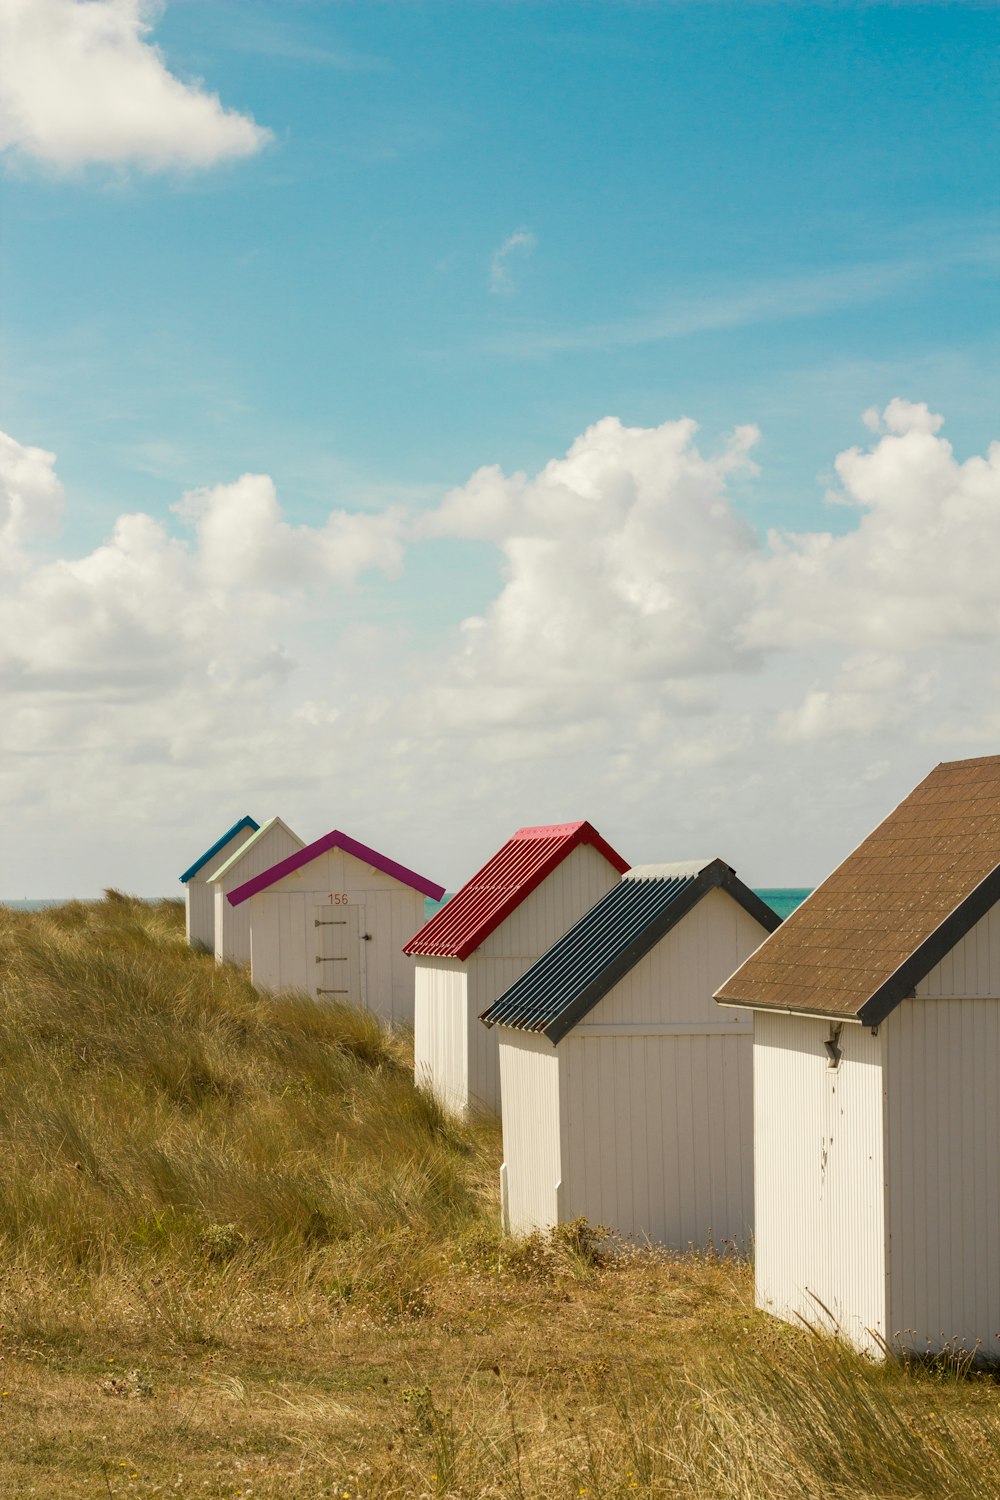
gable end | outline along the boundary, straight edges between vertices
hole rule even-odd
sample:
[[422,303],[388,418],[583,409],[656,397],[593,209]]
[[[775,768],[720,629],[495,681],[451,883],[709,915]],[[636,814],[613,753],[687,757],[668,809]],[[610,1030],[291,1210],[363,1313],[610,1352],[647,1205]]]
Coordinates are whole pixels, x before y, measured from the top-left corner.
[[912,997],[916,987],[945,956],[1000,899],[1000,865],[973,890],[875,993],[859,1008],[858,1017],[864,1025],[872,1026],[880,1024],[906,998]]

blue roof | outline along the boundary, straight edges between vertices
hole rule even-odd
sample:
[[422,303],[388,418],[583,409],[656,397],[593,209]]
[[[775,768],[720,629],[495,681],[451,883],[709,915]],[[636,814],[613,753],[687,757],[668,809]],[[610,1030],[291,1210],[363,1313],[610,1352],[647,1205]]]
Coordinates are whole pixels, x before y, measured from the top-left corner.
[[187,883],[238,833],[245,828],[255,831],[259,829],[259,824],[247,814],[235,824],[193,863],[179,878],[181,883]]
[[720,859],[694,865],[637,867],[615,885],[481,1015],[488,1027],[497,1024],[545,1034],[555,1044],[574,1027],[648,951],[713,888],[726,889],[769,933],[780,925],[780,918]]

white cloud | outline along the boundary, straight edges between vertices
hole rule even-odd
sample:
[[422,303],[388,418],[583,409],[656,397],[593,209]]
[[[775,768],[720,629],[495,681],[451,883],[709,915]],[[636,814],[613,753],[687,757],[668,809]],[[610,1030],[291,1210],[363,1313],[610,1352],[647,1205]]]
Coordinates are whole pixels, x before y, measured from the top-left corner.
[[[658,695],[677,679],[751,667],[756,653],[743,642],[742,625],[752,605],[753,576],[747,566],[760,550],[754,532],[734,511],[725,495],[725,478],[734,467],[747,467],[756,429],[741,428],[717,457],[706,460],[694,444],[695,424],[685,419],[653,429],[627,428],[617,418],[605,418],[577,439],[563,459],[552,461],[532,480],[519,473],[508,479],[497,468],[481,470],[423,523],[431,533],[494,539],[504,558],[505,586],[483,615],[464,621],[462,648],[448,687],[440,692],[440,712],[465,716],[472,694],[484,715],[549,720],[572,714],[599,714],[624,684],[642,684],[645,692]],[[724,588],[712,588],[706,573],[707,564],[726,580]]]
[[403,564],[402,533],[404,511],[395,506],[380,514],[331,512],[324,527],[292,526],[282,519],[273,481],[266,475],[245,474],[234,483],[189,492],[174,509],[186,521],[194,526],[197,535],[199,572],[208,586],[221,588],[246,587],[278,590],[331,581],[347,584],[372,567],[397,577]]
[[0,147],[64,170],[92,163],[140,166],[152,170],[182,167],[208,167],[221,161],[255,154],[272,136],[247,115],[226,108],[197,81],[184,82],[171,73],[149,34],[162,6],[154,0],[0,0]]
[[[427,873],[454,882],[516,824],[588,816],[635,861],[716,849],[758,884],[817,879],[936,759],[1000,749],[996,691],[1000,668],[1000,447],[960,461],[927,408],[896,399],[868,420],[868,442],[836,459],[843,531],[757,537],[732,494],[753,475],[754,427],[739,428],[720,446],[701,445],[690,419],[643,430],[605,417],[533,475],[485,467],[416,518],[395,506],[360,513],[338,509],[310,527],[284,516],[271,479],[255,474],[183,496],[167,520],[140,513],[121,517],[106,541],[82,557],[55,558],[35,544],[28,518],[52,524],[62,500],[51,454],[0,439],[0,490],[9,584],[0,597],[0,795],[8,850],[28,850],[44,871],[47,833],[72,849],[90,889],[113,880],[162,889],[230,813],[279,811],[309,836],[339,823]],[[463,540],[495,548],[501,575],[470,618],[408,634],[407,611],[421,608],[419,577],[405,597],[381,581],[397,577],[409,536],[421,539],[408,571],[412,579],[439,541],[461,556]],[[120,866],[93,869],[93,829]],[[19,890],[0,867],[0,896]],[[58,872],[34,886],[57,892]]]
[[503,294],[512,292],[514,288],[512,261],[523,258],[533,252],[537,244],[536,237],[530,229],[520,228],[509,235],[493,253],[490,260],[489,288],[493,294]]
[[849,449],[835,460],[843,490],[832,498],[861,512],[859,526],[842,536],[820,531],[802,536],[771,536],[771,551],[760,577],[760,606],[747,623],[747,640],[762,648],[778,645],[786,637],[789,620],[806,639],[836,641],[877,650],[909,649],[958,640],[994,640],[1000,627],[1000,597],[996,560],[1000,553],[1000,444],[993,443],[986,454],[958,462],[948,441],[937,435],[942,420],[923,406],[894,400],[880,416],[885,432],[870,450]]
[[7,434],[0,432],[0,563],[11,549],[33,532],[55,530],[63,505],[63,488],[54,471],[55,454],[36,447],[25,447]]

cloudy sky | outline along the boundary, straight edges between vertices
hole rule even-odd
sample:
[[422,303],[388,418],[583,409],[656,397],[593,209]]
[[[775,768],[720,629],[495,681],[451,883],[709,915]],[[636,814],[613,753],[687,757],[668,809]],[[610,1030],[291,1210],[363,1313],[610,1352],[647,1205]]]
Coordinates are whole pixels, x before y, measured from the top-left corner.
[[337,825],[453,888],[518,824],[590,818],[631,862],[721,854],[754,886],[813,884],[938,760],[1000,751],[1000,296],[998,7],[992,4],[518,3],[325,3],[308,0],[0,0],[0,897],[91,895],[109,884],[157,895],[236,817],[281,815],[307,839]]

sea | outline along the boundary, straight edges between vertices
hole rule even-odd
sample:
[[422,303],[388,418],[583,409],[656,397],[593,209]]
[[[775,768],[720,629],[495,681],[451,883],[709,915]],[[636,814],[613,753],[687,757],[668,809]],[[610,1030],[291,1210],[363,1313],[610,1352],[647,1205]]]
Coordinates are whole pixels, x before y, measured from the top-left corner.
[[[784,920],[811,892],[811,888],[762,888],[754,892]],[[0,906],[23,911],[34,911],[65,904],[73,898],[9,899],[0,901]],[[435,901],[429,898],[425,899],[425,914],[429,919],[448,902],[455,893],[447,891],[441,901]],[[100,898],[90,897],[80,899],[95,900]],[[143,898],[152,901],[164,898]]]
[[[760,888],[755,893],[784,920],[811,892],[811,888]],[[446,904],[455,893],[447,891],[441,901],[434,901],[429,898],[425,898],[425,908],[428,919]]]

